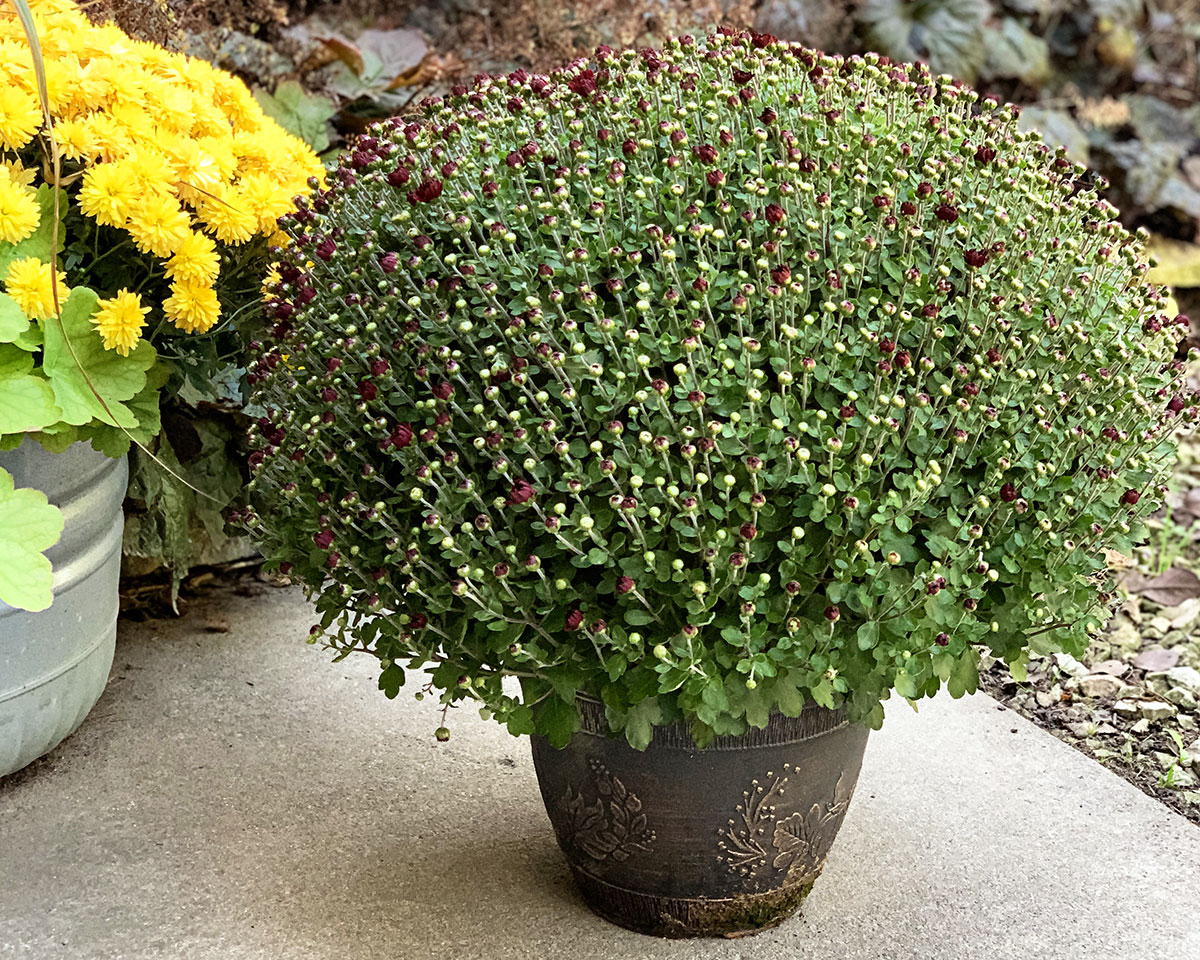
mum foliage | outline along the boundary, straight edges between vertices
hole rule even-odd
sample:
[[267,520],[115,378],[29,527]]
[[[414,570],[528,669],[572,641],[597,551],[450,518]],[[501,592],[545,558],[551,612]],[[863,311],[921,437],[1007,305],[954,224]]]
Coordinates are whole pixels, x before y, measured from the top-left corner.
[[271,303],[278,323],[251,367],[265,415],[253,430],[256,505],[244,512],[274,561],[316,593],[322,632],[339,652],[370,651],[382,661],[381,688],[395,696],[407,668],[425,667],[444,704],[472,698],[515,733],[538,731],[561,745],[575,728],[577,692],[603,700],[611,726],[642,747],[655,724],[685,717],[698,742],[764,725],[772,708],[794,716],[808,699],[877,726],[891,688],[907,698],[974,690],[983,649],[1020,668],[1029,651],[1082,650],[1101,618],[1102,547],[1129,548],[1172,460],[1172,427],[1195,416],[1173,357],[1184,319],[1164,316],[1165,299],[1144,284],[1145,255],[1076,166],[1016,129],[1015,112],[916,65],[827,57],[762,36],[724,34],[623,54],[605,49],[552,75],[485,78],[425,106],[423,119],[377,125],[331,174],[332,185],[285,222],[295,245],[282,252]]

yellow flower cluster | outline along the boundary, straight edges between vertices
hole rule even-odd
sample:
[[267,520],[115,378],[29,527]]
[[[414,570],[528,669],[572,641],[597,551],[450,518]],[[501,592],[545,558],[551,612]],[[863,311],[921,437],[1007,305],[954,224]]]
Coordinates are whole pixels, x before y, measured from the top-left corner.
[[[138,251],[161,259],[172,290],[161,306],[166,316],[185,332],[205,332],[216,323],[220,310],[215,288],[220,262],[218,244],[242,244],[257,235],[275,236],[277,217],[290,210],[293,196],[307,192],[308,177],[323,178],[323,167],[308,146],[266,117],[243,82],[208,63],[131,38],[115,25],[93,25],[71,0],[31,0],[45,66],[53,132],[67,175],[76,174],[78,208],[99,223],[127,231]],[[0,5],[0,150],[7,151],[0,160],[0,242],[16,243],[33,233],[40,218],[33,184],[12,156],[46,135],[30,46],[11,4]],[[104,305],[95,320],[107,347],[125,353],[137,343],[146,310],[137,294],[123,291]],[[33,261],[10,269],[7,289],[32,318],[48,315],[42,294],[48,286],[49,266]],[[31,148],[25,155],[30,166],[40,166]]]

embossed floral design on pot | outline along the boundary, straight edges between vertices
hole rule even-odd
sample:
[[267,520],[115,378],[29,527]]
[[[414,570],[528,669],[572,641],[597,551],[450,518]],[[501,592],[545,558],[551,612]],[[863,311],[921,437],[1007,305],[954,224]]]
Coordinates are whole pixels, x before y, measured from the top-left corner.
[[837,781],[832,799],[826,803],[813,803],[807,811],[798,811],[781,819],[777,819],[777,803],[783,797],[793,770],[791,764],[784,764],[783,774],[767,771],[765,784],[754,780],[737,807],[738,816],[729,820],[727,826],[717,830],[721,837],[718,857],[731,872],[742,875],[751,889],[757,889],[764,874],[785,873],[789,882],[816,878],[823,865],[853,793],[853,779],[844,773]]
[[654,831],[650,829],[639,798],[628,790],[619,778],[614,777],[602,763],[594,760],[589,763],[595,799],[589,801],[582,790],[578,793],[569,786],[557,804],[565,817],[561,840],[564,844],[574,846],[593,860],[602,861],[609,858],[624,862],[634,851],[647,851],[655,838]]

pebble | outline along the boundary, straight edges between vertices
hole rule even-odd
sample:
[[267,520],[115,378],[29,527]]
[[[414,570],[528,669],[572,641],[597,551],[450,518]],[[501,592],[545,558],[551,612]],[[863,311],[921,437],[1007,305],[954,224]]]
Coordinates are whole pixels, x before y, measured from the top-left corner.
[[1157,701],[1139,701],[1137,705],[1140,716],[1150,721],[1158,721],[1172,717],[1177,713],[1177,709],[1174,705]]
[[1165,671],[1165,678],[1173,687],[1185,689],[1194,694],[1200,694],[1200,671],[1188,666],[1178,666]]
[[1127,689],[1127,685],[1118,678],[1105,673],[1089,674],[1078,681],[1079,689],[1083,696],[1091,698],[1111,698],[1118,697]]
[[1054,660],[1060,671],[1070,677],[1079,678],[1086,676],[1091,672],[1088,667],[1069,654],[1060,652],[1054,654]]
[[1139,715],[1138,703],[1132,700],[1124,699],[1116,702],[1113,707],[1114,713],[1126,717],[1131,718]]
[[[1149,625],[1149,629],[1161,636],[1168,632],[1171,628],[1171,622],[1165,617],[1158,615],[1151,619]],[[1142,632],[1148,632],[1148,629]]]
[[1200,619],[1200,598],[1190,598],[1182,603],[1175,607],[1166,608],[1161,611],[1161,616],[1169,620],[1171,629],[1186,630]]
[[1150,725],[1150,719],[1143,717],[1130,727],[1131,732],[1141,734],[1149,731]]
[[1196,698],[1188,691],[1182,688],[1172,688],[1165,693],[1165,698],[1172,703],[1184,710],[1193,711],[1197,709],[1198,704]]

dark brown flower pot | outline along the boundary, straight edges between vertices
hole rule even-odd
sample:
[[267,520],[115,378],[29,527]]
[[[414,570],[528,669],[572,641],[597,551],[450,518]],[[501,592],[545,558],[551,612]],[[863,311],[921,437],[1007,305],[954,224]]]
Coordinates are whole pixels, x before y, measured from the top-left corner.
[[736,936],[774,926],[796,912],[818,876],[847,809],[862,763],[868,729],[848,722],[841,713],[808,704],[798,719],[774,714],[766,728],[735,737],[720,737],[708,748],[697,749],[684,723],[655,729],[652,742],[643,753],[608,735],[602,704],[580,700],[583,728],[562,751],[533,736],[533,757],[543,799],[559,842],[586,902],[601,917],[635,931],[667,937]]

